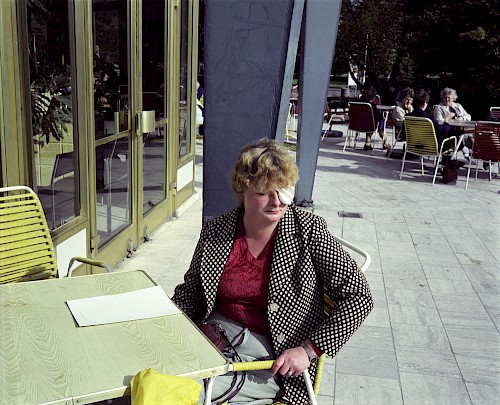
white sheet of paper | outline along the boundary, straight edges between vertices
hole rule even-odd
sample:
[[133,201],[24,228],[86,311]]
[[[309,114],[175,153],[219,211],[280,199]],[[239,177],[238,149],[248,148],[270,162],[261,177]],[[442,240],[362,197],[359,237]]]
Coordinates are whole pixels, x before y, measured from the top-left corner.
[[171,301],[160,286],[157,286],[125,293],[71,300],[65,301],[79,326],[87,326],[104,324],[134,320],[150,318],[181,313],[180,311]]

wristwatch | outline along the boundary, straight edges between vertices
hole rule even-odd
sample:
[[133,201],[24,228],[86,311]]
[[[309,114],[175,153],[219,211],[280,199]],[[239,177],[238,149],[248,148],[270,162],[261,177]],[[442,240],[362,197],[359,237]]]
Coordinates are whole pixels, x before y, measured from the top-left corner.
[[318,357],[316,355],[313,350],[312,352],[310,349],[305,343],[302,343],[301,346],[305,351],[308,357],[310,362],[314,359]]

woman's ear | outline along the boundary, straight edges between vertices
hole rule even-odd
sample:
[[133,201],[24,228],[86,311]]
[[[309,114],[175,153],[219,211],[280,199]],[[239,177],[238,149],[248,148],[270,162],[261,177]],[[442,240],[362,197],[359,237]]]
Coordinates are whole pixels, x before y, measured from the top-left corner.
[[238,198],[240,204],[243,205],[244,199],[244,192],[241,192],[237,194]]

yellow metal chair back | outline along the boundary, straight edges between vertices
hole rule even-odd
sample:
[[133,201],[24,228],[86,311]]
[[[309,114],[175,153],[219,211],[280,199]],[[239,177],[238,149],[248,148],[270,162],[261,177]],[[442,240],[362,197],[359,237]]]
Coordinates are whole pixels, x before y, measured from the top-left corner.
[[[36,193],[28,187],[24,186],[0,187],[0,284],[36,280],[57,277],[58,272],[55,252],[52,240],[41,203]],[[68,276],[70,275],[73,262],[76,261],[103,268],[110,272],[110,267],[99,261],[80,257],[76,257],[70,260]]]
[[26,186],[0,188],[0,283],[38,280],[57,276],[57,269],[56,258],[52,241],[41,204],[36,194]]
[[[406,137],[406,148],[403,156],[400,174],[400,179],[402,179],[407,153],[411,153],[420,156],[421,174],[424,175],[424,168],[423,157],[433,157],[438,159],[435,162],[434,172],[432,184],[434,185],[438,170],[439,164],[443,154],[452,154],[456,145],[456,136],[451,136],[443,140],[439,146],[433,123],[429,118],[423,117],[418,117],[406,116],[404,120],[404,125]],[[448,149],[443,150],[444,146]]]
[[423,117],[405,117],[404,124],[406,134],[407,150],[410,152],[421,155],[430,156],[438,156],[439,154],[438,143],[433,123],[430,119]]

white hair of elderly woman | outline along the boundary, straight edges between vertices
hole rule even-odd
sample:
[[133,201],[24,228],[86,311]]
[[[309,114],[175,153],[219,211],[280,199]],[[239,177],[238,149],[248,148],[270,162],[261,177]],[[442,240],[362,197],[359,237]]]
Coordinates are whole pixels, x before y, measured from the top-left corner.
[[453,101],[455,101],[458,97],[456,90],[448,87],[445,87],[440,93],[441,100],[443,97],[449,95],[452,97]]

